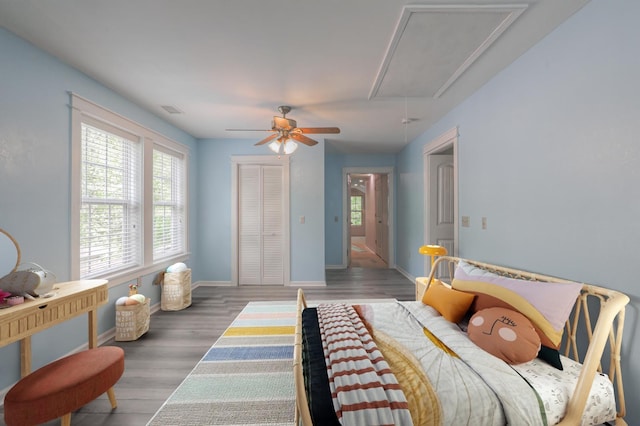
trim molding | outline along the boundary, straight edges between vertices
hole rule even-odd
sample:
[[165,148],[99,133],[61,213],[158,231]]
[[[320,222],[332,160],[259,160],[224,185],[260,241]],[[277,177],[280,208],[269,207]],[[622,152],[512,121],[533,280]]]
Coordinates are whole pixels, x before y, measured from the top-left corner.
[[324,281],[294,281],[296,282],[291,282],[287,285],[284,286],[288,287],[326,287],[326,282]]
[[211,286],[211,287],[216,286],[237,287],[237,285],[235,285],[230,281],[198,281],[192,286],[192,290],[200,286],[206,287]]
[[[429,228],[429,207],[431,203],[430,196],[430,187],[429,176],[430,172],[428,155],[435,154],[451,147],[453,151],[454,177],[453,188],[454,196],[454,253],[449,255],[458,256],[459,237],[458,220],[459,215],[458,190],[458,144],[459,130],[457,126],[437,137],[423,147],[423,179],[424,203],[423,208],[424,214],[423,218],[424,240],[426,242],[430,241]],[[425,276],[429,273],[431,268],[429,256],[424,256],[424,266]]]
[[347,265],[345,264],[341,264],[339,265],[325,265],[325,269],[346,269],[347,267]]
[[367,173],[374,174],[386,174],[388,177],[387,183],[388,187],[388,201],[389,205],[388,214],[388,236],[389,244],[388,251],[389,255],[388,264],[389,268],[395,268],[395,210],[396,206],[395,195],[395,179],[394,175],[395,167],[344,167],[342,171],[343,177],[342,181],[343,191],[342,205],[343,209],[342,238],[343,249],[342,258],[343,265],[348,265],[347,252],[349,241],[347,241],[348,235],[348,230],[347,228],[349,220],[347,203],[349,202],[349,192],[347,186],[347,176],[350,174],[363,174]]
[[412,276],[410,273],[403,269],[399,267],[394,268],[412,282],[416,283],[415,282],[416,277]]

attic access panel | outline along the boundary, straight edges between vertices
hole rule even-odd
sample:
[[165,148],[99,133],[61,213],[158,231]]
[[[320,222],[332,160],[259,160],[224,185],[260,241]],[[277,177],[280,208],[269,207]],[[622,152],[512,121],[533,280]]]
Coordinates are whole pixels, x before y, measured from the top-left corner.
[[405,6],[369,96],[369,99],[392,97],[425,97],[438,98],[475,62],[526,9],[526,5],[418,5]]

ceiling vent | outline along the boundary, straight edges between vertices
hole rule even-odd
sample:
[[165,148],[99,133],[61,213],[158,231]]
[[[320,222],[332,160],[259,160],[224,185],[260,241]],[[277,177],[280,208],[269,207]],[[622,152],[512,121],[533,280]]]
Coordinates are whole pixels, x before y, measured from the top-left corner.
[[181,114],[184,112],[176,107],[169,105],[161,105],[161,109],[162,108],[167,112],[170,114]]

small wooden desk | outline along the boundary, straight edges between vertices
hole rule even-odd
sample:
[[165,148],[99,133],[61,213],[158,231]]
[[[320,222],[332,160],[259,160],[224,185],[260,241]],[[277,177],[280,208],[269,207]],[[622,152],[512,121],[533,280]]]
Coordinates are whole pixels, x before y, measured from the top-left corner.
[[84,313],[88,313],[88,342],[89,348],[97,347],[97,307],[108,303],[108,291],[107,280],[81,280],[55,284],[53,290],[55,295],[47,298],[25,299],[25,303],[0,310],[0,347],[19,341],[21,342],[21,376],[24,377],[31,372],[31,336],[36,333],[80,315]]

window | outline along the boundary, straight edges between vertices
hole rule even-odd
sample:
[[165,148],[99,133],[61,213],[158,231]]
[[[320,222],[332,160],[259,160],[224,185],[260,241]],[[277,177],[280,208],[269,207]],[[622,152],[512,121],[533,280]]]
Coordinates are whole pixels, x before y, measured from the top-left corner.
[[184,248],[184,209],[183,162],[182,155],[164,150],[161,146],[153,149],[153,256],[155,260],[165,258],[175,254],[180,254]]
[[122,132],[112,132],[97,127],[89,124],[86,119],[81,125],[82,138],[81,169],[80,244],[80,277],[85,278],[99,275],[108,271],[124,269],[140,265],[141,256],[140,225],[141,221],[140,166],[140,144],[135,136],[121,136]]
[[363,226],[362,219],[363,210],[362,206],[363,196],[350,196],[351,206],[351,226]]
[[160,264],[185,259],[188,252],[186,192],[188,148],[131,121],[72,94],[72,101],[72,280],[102,277],[119,278],[120,282],[158,269]]

